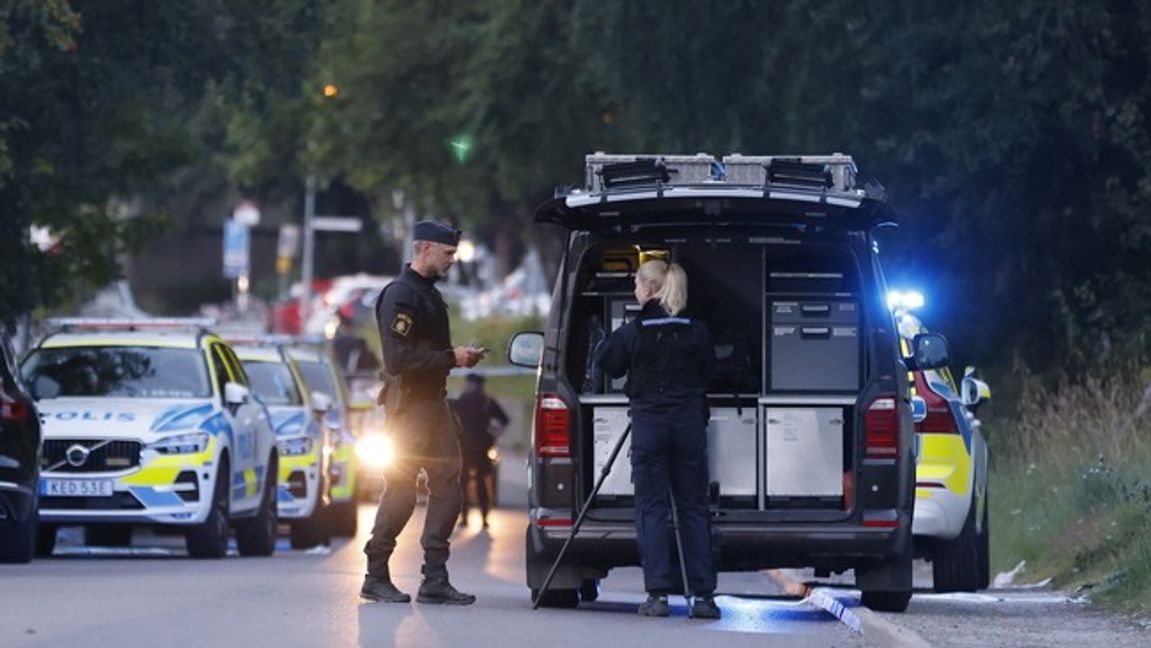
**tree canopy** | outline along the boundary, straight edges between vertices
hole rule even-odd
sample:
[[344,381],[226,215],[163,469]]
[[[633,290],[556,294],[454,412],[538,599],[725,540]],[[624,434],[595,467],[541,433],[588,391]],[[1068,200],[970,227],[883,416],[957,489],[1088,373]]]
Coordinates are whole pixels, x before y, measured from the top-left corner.
[[[586,0],[272,1],[211,0],[182,6],[133,0],[10,0],[0,11],[0,196],[6,233],[0,318],[54,301],[69,278],[102,279],[115,271],[115,253],[148,231],[150,214],[193,219],[188,207],[219,191],[298,194],[304,173],[341,180],[365,195],[381,218],[390,212],[392,190],[401,189],[428,215],[450,218],[485,237],[524,240],[540,235],[528,226],[531,209],[557,185],[579,181],[583,154],[593,151],[747,153],[850,152],[865,175],[884,182],[903,227],[883,239],[890,281],[924,288],[933,302],[927,321],[957,339],[973,360],[1003,359],[1016,350],[1040,366],[1080,366],[1117,355],[1145,357],[1151,320],[1151,245],[1148,63],[1151,59],[1151,13],[1145,3],[1119,0],[942,3],[934,0],[790,2],[647,0],[605,4]],[[62,253],[40,252],[21,234],[34,222],[62,232]]]

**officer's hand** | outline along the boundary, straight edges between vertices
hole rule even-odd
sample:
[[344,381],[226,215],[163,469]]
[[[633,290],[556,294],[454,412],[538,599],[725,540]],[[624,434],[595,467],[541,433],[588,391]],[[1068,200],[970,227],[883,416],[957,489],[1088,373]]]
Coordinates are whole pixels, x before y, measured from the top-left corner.
[[474,367],[482,358],[483,354],[481,350],[471,347],[460,346],[453,348],[457,367]]

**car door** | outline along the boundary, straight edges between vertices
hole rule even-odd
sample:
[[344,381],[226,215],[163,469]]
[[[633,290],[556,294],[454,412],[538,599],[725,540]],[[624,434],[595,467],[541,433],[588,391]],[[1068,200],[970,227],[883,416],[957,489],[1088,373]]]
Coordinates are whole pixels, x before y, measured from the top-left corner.
[[254,445],[255,439],[252,431],[253,425],[253,408],[258,406],[253,399],[235,408],[229,406],[224,399],[224,385],[229,382],[240,384],[246,386],[246,382],[235,366],[228,360],[228,348],[221,343],[214,343],[209,347],[223,409],[223,414],[231,430],[230,472],[228,476],[231,496],[231,507],[233,511],[246,511],[258,504],[259,484],[256,473],[256,454]]
[[[252,489],[252,506],[259,506],[259,494],[263,492],[267,480],[272,480],[273,488],[278,475],[269,473],[268,466],[275,440],[275,434],[268,411],[264,404],[253,396],[238,410],[237,416],[243,424],[252,450],[252,464],[255,480]],[[231,347],[224,345],[223,350],[225,358],[238,383],[251,390],[250,380],[240,361]]]

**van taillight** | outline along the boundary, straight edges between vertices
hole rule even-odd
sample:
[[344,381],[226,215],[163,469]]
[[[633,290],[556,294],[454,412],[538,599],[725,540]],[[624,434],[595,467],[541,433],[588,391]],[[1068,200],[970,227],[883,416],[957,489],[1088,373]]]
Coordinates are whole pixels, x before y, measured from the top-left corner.
[[881,458],[894,457],[898,455],[898,450],[900,419],[896,395],[879,395],[869,406],[865,414],[865,447],[867,458]]
[[558,395],[546,393],[538,395],[535,417],[535,443],[536,451],[539,456],[560,457],[570,457],[570,429],[569,410],[566,404]]
[[915,428],[918,433],[955,434],[959,432],[947,400],[930,389],[922,372],[915,372],[916,393],[926,402],[927,414],[923,421],[916,423]]

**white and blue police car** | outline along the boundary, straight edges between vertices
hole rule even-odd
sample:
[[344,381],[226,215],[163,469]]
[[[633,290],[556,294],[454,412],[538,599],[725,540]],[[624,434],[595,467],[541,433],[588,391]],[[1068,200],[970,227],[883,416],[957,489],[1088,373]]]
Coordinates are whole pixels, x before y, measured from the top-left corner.
[[249,379],[231,347],[207,329],[211,321],[174,319],[107,320],[63,319],[50,322],[59,330],[45,337],[25,358],[20,369],[36,400],[43,422],[44,449],[39,487],[40,525],[38,553],[52,553],[59,525],[84,525],[89,544],[129,544],[133,525],[169,525],[184,528],[189,556],[200,558],[222,558],[227,552],[230,528],[234,528],[239,555],[271,555],[275,549],[277,517],[275,498],[278,453],[268,410],[250,394]]

